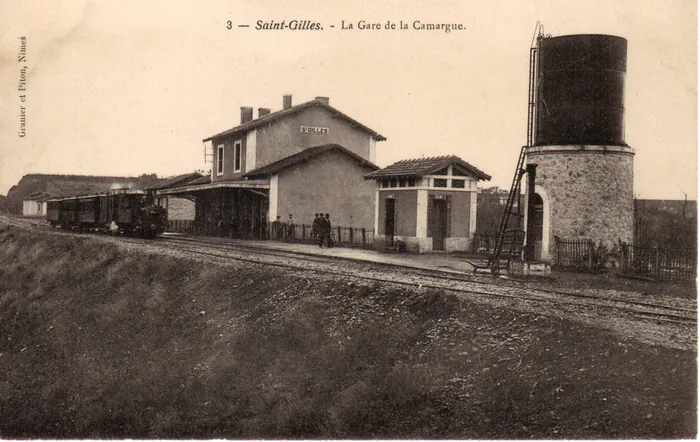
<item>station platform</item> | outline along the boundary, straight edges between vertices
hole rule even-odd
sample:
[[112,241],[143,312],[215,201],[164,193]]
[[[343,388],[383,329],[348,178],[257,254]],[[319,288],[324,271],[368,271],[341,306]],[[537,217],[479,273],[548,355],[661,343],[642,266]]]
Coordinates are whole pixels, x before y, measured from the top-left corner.
[[[189,237],[193,238],[205,238],[215,240],[222,243],[236,244],[263,249],[287,251],[302,254],[325,256],[360,261],[409,267],[420,269],[435,270],[462,274],[467,273],[473,273],[474,267],[467,262],[464,256],[457,254],[452,254],[436,252],[427,254],[380,252],[373,250],[343,247],[321,248],[314,244],[286,242],[267,240],[243,240],[215,237]],[[166,233],[162,236],[184,237],[184,235]]]

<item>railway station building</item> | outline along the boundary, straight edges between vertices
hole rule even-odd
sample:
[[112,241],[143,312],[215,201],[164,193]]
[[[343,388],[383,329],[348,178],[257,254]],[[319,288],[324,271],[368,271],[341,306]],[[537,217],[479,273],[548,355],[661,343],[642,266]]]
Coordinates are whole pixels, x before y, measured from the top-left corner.
[[375,181],[375,238],[378,248],[394,247],[398,244],[405,244],[406,250],[419,253],[439,251],[451,252],[469,250],[476,228],[477,200],[477,184],[479,180],[491,180],[489,175],[456,156],[442,156],[426,158],[402,160],[387,167],[367,174],[366,179]]
[[252,107],[241,107],[240,124],[204,139],[205,148],[211,155],[211,174],[183,185],[156,190],[156,196],[160,198],[173,196],[191,199],[195,202],[195,227],[200,233],[255,239],[268,238],[268,225],[279,217],[285,221],[291,213],[296,223],[312,224],[316,212],[330,213],[333,225],[357,228],[369,228],[373,225],[375,191],[374,184],[363,179],[366,174],[379,169],[375,164],[376,144],[386,138],[351,117],[331,106],[328,97],[317,97],[313,100],[296,105],[292,105],[292,95],[284,95],[281,110],[274,112],[266,108],[258,108],[256,119]]

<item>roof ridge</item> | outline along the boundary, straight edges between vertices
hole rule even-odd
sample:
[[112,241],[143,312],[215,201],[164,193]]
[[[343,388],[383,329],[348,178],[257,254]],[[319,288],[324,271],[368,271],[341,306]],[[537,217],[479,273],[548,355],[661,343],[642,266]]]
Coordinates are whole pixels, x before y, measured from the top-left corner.
[[215,139],[213,138],[228,136],[240,132],[247,132],[269,121],[271,123],[277,119],[312,106],[318,106],[323,107],[332,112],[336,112],[351,123],[356,125],[361,129],[368,133],[378,141],[385,141],[386,137],[373,130],[341,111],[333,107],[329,104],[321,100],[314,99],[293,106],[287,109],[280,109],[264,116],[233,127],[233,128],[220,132],[202,140],[205,142]]

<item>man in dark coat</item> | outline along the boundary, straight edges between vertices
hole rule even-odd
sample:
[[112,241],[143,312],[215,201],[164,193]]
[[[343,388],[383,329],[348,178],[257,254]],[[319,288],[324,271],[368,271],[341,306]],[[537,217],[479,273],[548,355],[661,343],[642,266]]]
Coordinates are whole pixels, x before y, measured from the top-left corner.
[[312,226],[312,238],[320,240],[319,247],[322,247],[322,237],[323,239],[322,225],[321,218],[319,213],[316,213],[315,216]]
[[330,216],[327,212],[324,219],[325,235],[328,246],[328,248],[332,248],[333,246],[333,242],[331,234],[332,232],[332,227],[330,219]]

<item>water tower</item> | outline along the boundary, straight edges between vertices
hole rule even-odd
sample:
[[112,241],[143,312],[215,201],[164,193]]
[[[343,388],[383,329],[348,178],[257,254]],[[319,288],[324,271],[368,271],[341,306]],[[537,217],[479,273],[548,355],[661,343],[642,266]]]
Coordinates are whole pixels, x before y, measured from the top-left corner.
[[633,234],[633,164],[634,150],[626,144],[624,129],[624,86],[626,73],[627,39],[614,36],[589,34],[552,37],[539,36],[531,52],[530,81],[530,104],[528,130],[528,144],[525,149],[525,163],[531,171],[534,165],[534,192],[529,188],[526,221],[530,243],[534,246],[534,259],[552,261],[556,235],[563,239],[590,239],[611,248],[620,240],[631,242]]

